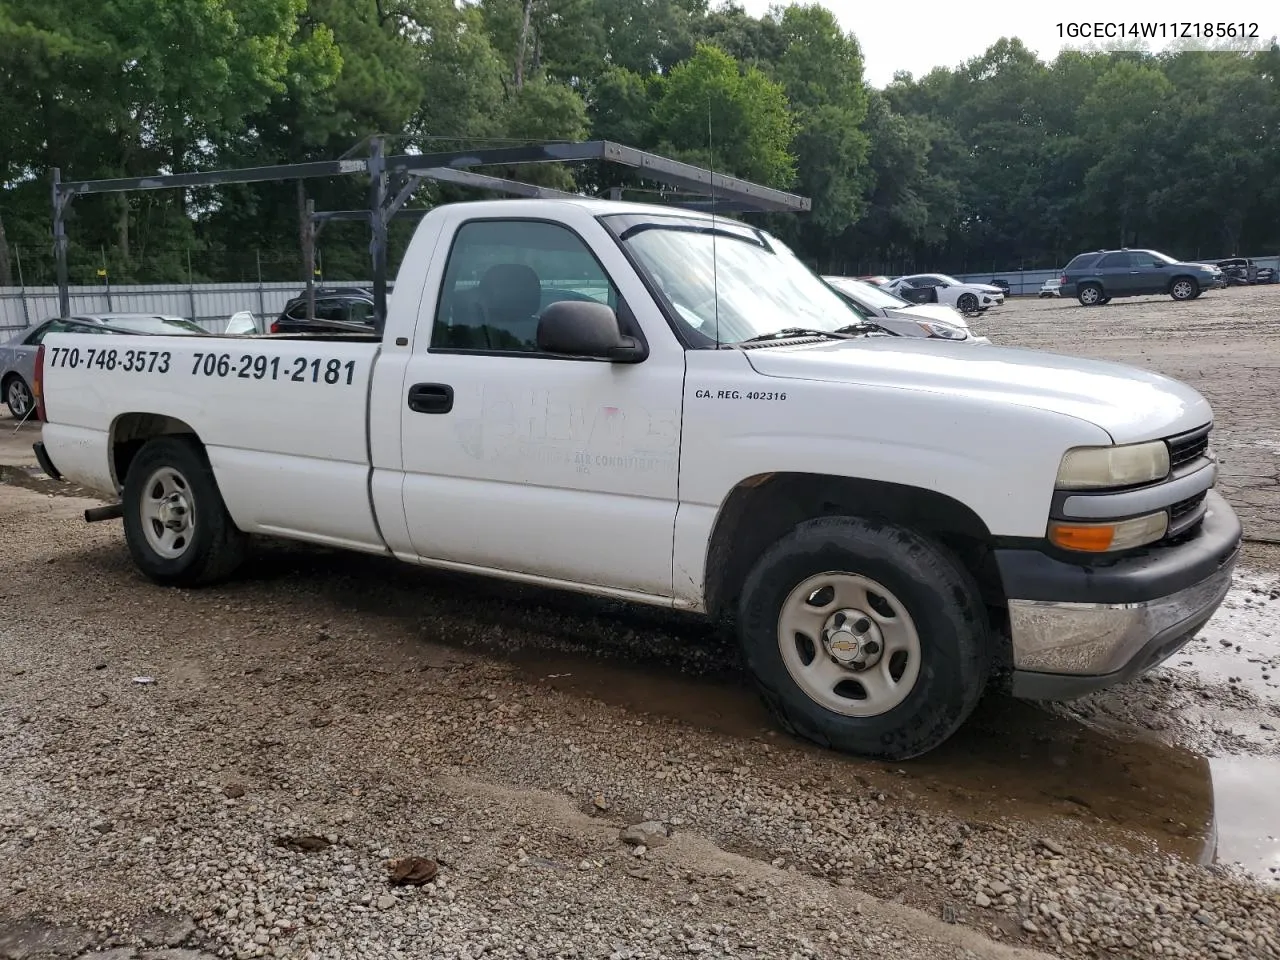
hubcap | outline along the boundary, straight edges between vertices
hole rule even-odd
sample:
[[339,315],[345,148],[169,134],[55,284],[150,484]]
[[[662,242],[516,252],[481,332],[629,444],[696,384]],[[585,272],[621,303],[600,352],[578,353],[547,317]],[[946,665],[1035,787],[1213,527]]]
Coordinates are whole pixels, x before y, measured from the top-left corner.
[[1183,281],[1175,284],[1174,291],[1175,295],[1179,298],[1185,298],[1189,296],[1191,288],[1189,283]]
[[1082,293],[1082,298],[1088,303],[1096,302],[1098,298],[1098,292],[1093,288],[1086,288]]
[[9,386],[7,400],[14,413],[21,417],[28,412],[29,397],[23,382],[15,379]]
[[833,712],[852,717],[870,717],[889,712],[906,698],[918,680],[922,647],[913,620],[903,604],[885,587],[866,577],[848,573],[830,572],[810,577],[794,588],[783,603],[778,621],[778,648],[791,679],[815,702]]
[[185,477],[173,467],[162,467],[153,472],[142,493],[141,516],[143,530],[149,545],[157,554],[168,559],[175,559],[183,555],[190,546],[194,533],[196,517],[193,497]]

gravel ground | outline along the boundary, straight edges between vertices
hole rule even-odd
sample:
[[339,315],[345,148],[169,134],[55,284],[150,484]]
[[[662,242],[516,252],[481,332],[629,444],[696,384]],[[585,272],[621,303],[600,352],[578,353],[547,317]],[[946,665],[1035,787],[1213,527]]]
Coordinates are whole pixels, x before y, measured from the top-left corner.
[[[107,949],[111,960],[192,960],[214,957],[669,957],[682,956],[918,958],[1066,956],[1280,958],[1280,894],[1234,871],[1195,863],[1208,809],[1193,783],[1200,759],[1176,747],[1148,747],[1021,704],[992,700],[946,749],[902,768],[841,758],[779,736],[742,690],[733,650],[712,630],[673,614],[430,573],[369,558],[266,544],[237,582],[205,591],[161,590],[142,581],[129,564],[118,524],[83,525],[81,499],[44,494],[49,485],[13,475],[0,488],[0,537],[6,564],[0,599],[0,957],[72,957]],[[989,336],[1087,353],[1062,326],[1191,308],[1211,323],[1245,289],[1183,305],[1114,303],[1103,311],[1022,302],[983,323]],[[1275,409],[1238,410],[1197,381],[1214,402],[1228,454],[1262,463]],[[1274,395],[1276,353],[1270,329],[1253,330],[1247,378],[1219,388],[1246,406]],[[1111,338],[1121,354],[1132,339],[1158,363],[1180,363],[1179,343],[1157,344],[1140,321]],[[1194,681],[1171,691],[1161,673],[1132,687],[1129,703],[1197,696]],[[394,885],[392,869],[417,856],[437,871],[423,886]],[[1265,477],[1238,473],[1237,502],[1270,497]],[[1223,376],[1230,351],[1206,339],[1215,368]],[[1255,544],[1249,557],[1266,572],[1269,548]]]

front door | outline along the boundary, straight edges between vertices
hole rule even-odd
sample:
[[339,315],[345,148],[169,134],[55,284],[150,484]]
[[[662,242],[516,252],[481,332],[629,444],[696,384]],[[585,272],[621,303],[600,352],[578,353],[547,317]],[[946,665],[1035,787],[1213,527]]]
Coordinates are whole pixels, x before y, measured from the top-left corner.
[[[618,286],[581,237],[565,225],[533,220],[471,219],[458,225],[436,297],[425,295],[419,330],[432,329],[429,348],[419,338],[407,367],[402,394],[403,503],[413,550],[423,559],[567,582],[611,587],[639,595],[671,597],[673,529],[676,510],[684,356],[673,341],[635,365],[572,359],[539,352],[536,341],[538,313],[559,299],[589,299],[608,304],[625,317]],[[632,275],[628,288],[637,302],[638,283]],[[650,299],[635,308],[657,311]]]
[[1139,290],[1139,278],[1130,253],[1126,251],[1108,253],[1101,258],[1096,268],[1101,277],[1106,296],[1121,296],[1132,295]]

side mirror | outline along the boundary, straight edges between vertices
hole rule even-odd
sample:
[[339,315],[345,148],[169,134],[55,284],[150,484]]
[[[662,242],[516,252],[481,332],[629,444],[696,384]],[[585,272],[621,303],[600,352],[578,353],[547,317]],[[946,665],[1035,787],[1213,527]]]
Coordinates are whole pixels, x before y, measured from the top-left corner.
[[637,337],[623,336],[616,313],[607,305],[592,301],[563,300],[550,304],[540,313],[536,336],[537,348],[543,352],[601,359],[619,363],[639,363],[649,354],[646,345]]

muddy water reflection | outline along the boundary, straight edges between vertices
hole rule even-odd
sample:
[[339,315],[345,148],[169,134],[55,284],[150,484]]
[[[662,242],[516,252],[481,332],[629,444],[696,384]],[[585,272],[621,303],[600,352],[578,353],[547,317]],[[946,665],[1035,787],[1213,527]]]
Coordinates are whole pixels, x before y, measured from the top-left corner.
[[1216,858],[1219,862],[1237,864],[1265,880],[1280,884],[1280,759],[1265,757],[1223,757],[1210,760],[1215,801],[1215,824]]

